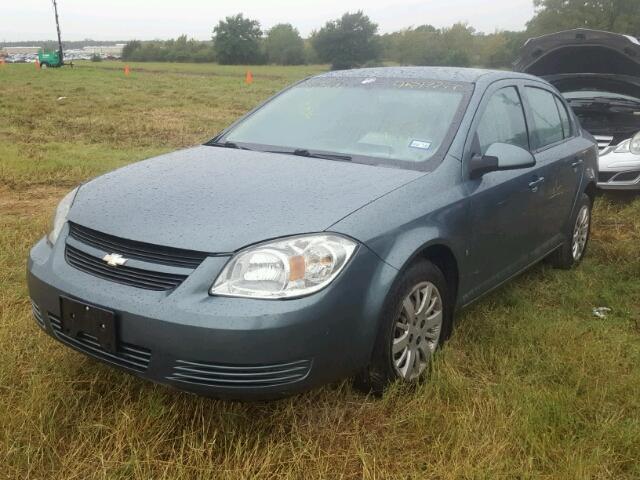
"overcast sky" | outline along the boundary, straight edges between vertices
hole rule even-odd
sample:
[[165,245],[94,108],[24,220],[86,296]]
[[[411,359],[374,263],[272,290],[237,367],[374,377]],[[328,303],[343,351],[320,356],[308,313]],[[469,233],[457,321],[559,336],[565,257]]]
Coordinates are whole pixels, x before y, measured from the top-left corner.
[[[222,18],[240,12],[251,18],[259,20],[264,30],[278,23],[292,23],[304,37],[323,25],[327,20],[337,18],[347,11],[363,10],[379,27],[381,33],[391,32],[405,27],[429,24],[439,27],[448,26],[459,21],[467,22],[478,30],[485,32],[522,29],[533,14],[533,0],[273,0],[66,0],[58,0],[58,4],[63,40],[80,40],[88,38],[97,40],[168,39],[183,34],[199,39],[209,39],[214,25]],[[51,0],[0,0],[3,4],[0,10],[0,41],[46,40],[56,38]]]

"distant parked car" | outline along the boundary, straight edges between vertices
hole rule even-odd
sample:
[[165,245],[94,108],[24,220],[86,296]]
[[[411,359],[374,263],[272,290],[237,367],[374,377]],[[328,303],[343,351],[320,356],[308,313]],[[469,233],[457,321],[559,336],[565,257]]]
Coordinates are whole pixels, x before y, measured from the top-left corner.
[[131,165],[91,180],[72,191],[59,203],[49,234],[32,248],[28,264],[28,282],[35,319],[43,330],[68,346],[149,379],[203,394],[247,398],[281,396],[353,374],[360,388],[380,392],[392,381],[414,382],[424,374],[436,349],[452,332],[454,312],[550,254],[554,265],[567,269],[579,264],[587,248],[596,178],[597,146],[553,87],[539,78],[516,73],[465,69],[416,67],[368,69],[327,73],[300,82],[267,101],[206,144]]
[[640,190],[640,42],[634,37],[607,32],[584,29],[577,29],[529,39],[522,50],[521,56],[516,63],[516,70],[540,76],[547,80],[561,91],[580,120],[584,128],[594,135],[598,142],[600,149],[598,187],[605,189],[625,189]]

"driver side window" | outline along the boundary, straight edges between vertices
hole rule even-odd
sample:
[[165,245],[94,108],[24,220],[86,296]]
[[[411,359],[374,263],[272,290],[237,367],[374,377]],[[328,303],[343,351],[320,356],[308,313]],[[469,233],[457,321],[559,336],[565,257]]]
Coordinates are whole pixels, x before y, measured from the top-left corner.
[[476,133],[480,148],[480,152],[483,156],[491,144],[498,143],[505,143],[521,147],[529,151],[529,142],[523,107],[517,89],[513,87],[506,87],[495,92],[489,101],[478,125]]

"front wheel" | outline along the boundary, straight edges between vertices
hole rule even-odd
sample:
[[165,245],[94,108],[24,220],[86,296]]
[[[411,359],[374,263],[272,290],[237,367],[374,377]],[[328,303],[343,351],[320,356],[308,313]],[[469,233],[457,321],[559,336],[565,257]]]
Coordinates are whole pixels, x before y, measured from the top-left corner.
[[570,223],[571,229],[567,234],[567,240],[551,257],[552,264],[557,268],[566,269],[571,269],[579,264],[585,255],[590,235],[592,208],[593,203],[590,197],[583,193],[577,205],[576,212]]
[[397,380],[407,383],[415,383],[426,371],[436,350],[450,333],[453,307],[444,275],[436,266],[424,259],[412,265],[402,276],[387,300],[370,363],[361,374],[356,377],[355,387],[367,393],[382,394],[390,383]]

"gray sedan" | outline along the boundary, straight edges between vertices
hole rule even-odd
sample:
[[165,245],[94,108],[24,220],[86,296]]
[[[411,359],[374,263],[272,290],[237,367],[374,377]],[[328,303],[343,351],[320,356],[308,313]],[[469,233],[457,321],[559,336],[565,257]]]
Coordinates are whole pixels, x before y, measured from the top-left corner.
[[391,381],[416,382],[428,369],[434,353],[452,332],[455,312],[547,256],[560,268],[572,268],[582,260],[587,246],[596,180],[597,144],[582,129],[561,95],[547,82],[525,74],[479,70],[417,67],[367,69],[328,73],[302,81],[270,99],[204,145],[146,160],[93,179],[73,190],[59,203],[49,234],[32,248],[28,264],[28,281],[35,320],[44,331],[67,346],[145,378],[201,394],[238,398],[272,398],[353,375],[359,388],[380,394]]

